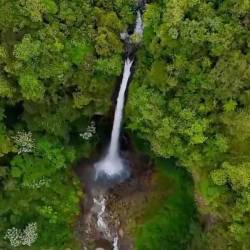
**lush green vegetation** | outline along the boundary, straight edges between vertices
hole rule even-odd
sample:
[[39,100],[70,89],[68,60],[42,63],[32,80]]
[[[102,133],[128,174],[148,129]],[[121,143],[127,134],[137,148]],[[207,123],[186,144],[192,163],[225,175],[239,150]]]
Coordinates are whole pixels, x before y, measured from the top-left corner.
[[[194,237],[193,236],[194,230],[200,231],[197,223],[196,222],[197,218],[196,217],[195,205],[193,199],[193,188],[192,183],[185,172],[180,168],[175,166],[169,161],[157,160],[155,163],[156,166],[155,171],[156,171],[153,182],[154,189],[152,194],[148,196],[148,203],[141,212],[141,222],[138,222],[134,229],[136,237],[136,249],[141,250],[150,250],[154,249],[165,250],[185,250],[192,246]],[[200,249],[205,249],[200,240]]]
[[[110,99],[116,80],[122,70],[124,46],[119,34],[134,23],[135,15],[135,0],[0,0],[0,228],[0,249],[9,249],[16,246],[20,248],[63,250],[67,248],[79,249],[73,238],[72,224],[79,211],[79,201],[82,196],[77,179],[72,173],[71,166],[75,160],[88,155],[98,136],[92,137],[87,134],[91,119],[95,114],[105,115],[111,104]],[[144,14],[145,29],[142,46],[137,53],[136,69],[129,93],[126,111],[126,124],[128,132],[134,133],[149,144],[152,155],[165,158],[175,157],[180,165],[184,166],[193,178],[196,201],[201,218],[206,218],[201,238],[207,242],[207,247],[212,250],[248,250],[250,246],[250,156],[249,152],[250,140],[250,2],[246,0],[153,0],[147,4]],[[158,225],[162,231],[170,231],[170,226],[183,227],[183,234],[187,229],[185,217],[190,215],[191,204],[182,199],[186,206],[171,216],[163,209],[148,225],[140,237],[144,238],[152,234],[152,244],[148,248],[154,250]],[[174,206],[180,201],[173,199],[167,206]],[[177,235],[175,240],[186,239],[185,235]],[[204,249],[192,245],[191,249]],[[141,249],[140,240],[137,249]],[[156,224],[159,219],[163,224]]]
[[123,43],[120,39],[120,34],[130,23],[134,22],[134,0],[122,1],[60,0],[0,0],[0,7],[0,183],[1,187],[0,196],[0,249],[7,249],[12,247],[40,249],[51,249],[62,250],[68,248],[79,249],[74,242],[72,224],[79,213],[79,201],[82,196],[78,182],[71,170],[72,163],[80,157],[87,156],[96,138],[91,138],[93,130],[92,125],[88,128],[92,116],[96,114],[105,114],[110,106],[110,99],[117,77],[121,73],[122,65]]
[[217,250],[221,249],[242,250],[250,248],[249,234],[250,224],[249,216],[250,208],[250,162],[249,145],[250,131],[249,127],[250,83],[250,15],[250,1],[218,0],[205,1],[201,0],[160,0],[148,4],[144,16],[145,27],[143,48],[137,53],[138,61],[134,79],[130,87],[126,116],[128,128],[149,143],[153,154],[166,158],[175,157],[193,176],[195,188],[195,195],[199,211],[205,219],[205,229],[203,237],[207,238],[209,249]]

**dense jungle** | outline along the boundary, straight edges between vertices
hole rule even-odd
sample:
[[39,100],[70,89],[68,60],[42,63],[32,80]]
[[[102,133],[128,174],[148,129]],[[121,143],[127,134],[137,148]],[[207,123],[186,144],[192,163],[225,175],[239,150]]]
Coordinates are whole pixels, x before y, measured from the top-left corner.
[[119,88],[127,49],[122,34],[126,33],[133,34],[138,7],[141,11],[144,30],[142,38],[131,35],[131,41],[137,46],[133,51],[134,62],[126,96],[121,142],[121,149],[131,162],[132,174],[129,180],[111,189],[109,207],[113,215],[120,213],[123,229],[119,231],[119,237],[127,240],[118,250],[131,250],[125,245],[130,242],[134,250],[250,250],[250,40],[250,0],[125,0],[0,0],[0,250],[77,250],[114,249],[97,242],[86,243],[82,237],[83,226],[79,224],[84,216],[84,205],[88,195],[87,189],[88,171],[82,171],[89,164],[88,160],[98,158],[110,137],[117,92]]

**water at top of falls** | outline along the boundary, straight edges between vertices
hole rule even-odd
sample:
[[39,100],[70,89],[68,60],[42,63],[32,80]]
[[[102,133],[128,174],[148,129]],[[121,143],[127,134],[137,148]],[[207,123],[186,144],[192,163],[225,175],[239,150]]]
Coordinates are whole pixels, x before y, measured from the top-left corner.
[[143,23],[140,11],[139,10],[137,11],[137,15],[136,24],[134,30],[134,34],[141,35],[143,34]]
[[[133,33],[134,34],[141,36],[143,35],[143,22],[140,11],[138,9],[137,14],[137,16],[135,25]],[[120,38],[123,40],[125,40],[129,38],[130,36],[127,31],[120,33]]]

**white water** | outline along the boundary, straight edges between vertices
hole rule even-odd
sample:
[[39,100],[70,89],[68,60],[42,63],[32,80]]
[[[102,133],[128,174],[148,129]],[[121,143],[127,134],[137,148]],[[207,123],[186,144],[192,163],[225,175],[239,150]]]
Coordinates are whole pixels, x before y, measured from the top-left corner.
[[113,241],[113,250],[119,250],[118,246],[118,242],[119,238],[118,235],[116,235]]
[[[107,154],[103,160],[95,164],[96,174],[96,180],[101,174],[109,178],[125,177],[128,175],[128,171],[127,171],[123,161],[119,155],[119,140],[122,121],[125,95],[126,90],[129,78],[131,74],[131,67],[134,61],[129,58],[126,58],[124,68],[122,81],[119,92],[117,100],[113,125],[111,137],[111,140]],[[133,33],[141,36],[143,32],[143,24],[140,12],[139,10],[137,13],[136,25]]]
[[106,201],[102,195],[99,197],[97,197],[93,199],[94,203],[94,206],[97,212],[97,226],[100,232],[102,232],[105,237],[105,238],[110,239],[112,238],[107,224],[105,220]]
[[[143,35],[143,22],[140,11],[137,11],[137,17],[135,26],[133,34],[135,34],[141,36]],[[120,38],[123,40],[129,39],[130,36],[127,31],[120,33]]]
[[141,35],[143,35],[143,22],[140,11],[137,11],[137,16],[136,23],[134,31],[134,34]]
[[115,232],[111,232],[105,218],[106,216],[106,200],[103,195],[100,195],[100,196],[93,198],[94,206],[93,206],[97,216],[97,226],[100,233],[101,231],[105,239],[112,241],[113,241],[113,250],[119,250],[118,246],[118,242],[119,238],[117,233]]
[[103,218],[103,216],[105,212],[106,207],[105,204],[106,201],[105,200],[102,196],[99,201],[97,198],[94,198],[94,204],[96,205],[97,209],[97,225],[100,231],[105,232],[107,231],[107,226]]
[[130,76],[131,72],[131,67],[134,61],[127,58],[125,62],[123,77],[120,89],[117,100],[117,102],[114,119],[110,145],[108,154],[110,158],[114,158],[118,156],[119,146],[119,138],[123,113],[123,112],[125,93],[127,86],[128,80]]

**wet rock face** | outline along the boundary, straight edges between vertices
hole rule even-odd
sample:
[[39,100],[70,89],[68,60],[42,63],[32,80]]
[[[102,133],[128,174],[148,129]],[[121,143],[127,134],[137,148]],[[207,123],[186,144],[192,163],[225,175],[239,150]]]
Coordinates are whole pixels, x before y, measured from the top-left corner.
[[104,239],[100,239],[95,242],[96,247],[95,250],[112,250],[112,244],[108,241]]
[[[147,0],[138,0],[138,7],[140,10],[144,10],[145,6],[147,2]],[[149,2],[149,1],[148,0],[148,2]]]

